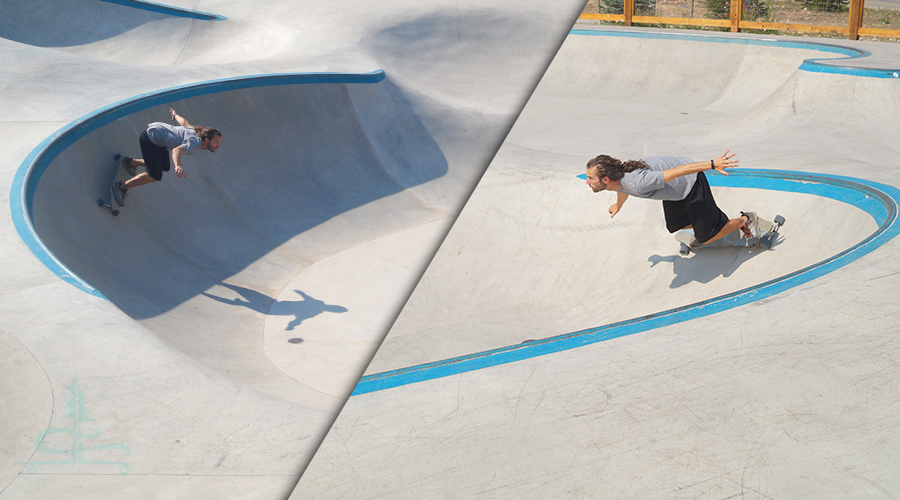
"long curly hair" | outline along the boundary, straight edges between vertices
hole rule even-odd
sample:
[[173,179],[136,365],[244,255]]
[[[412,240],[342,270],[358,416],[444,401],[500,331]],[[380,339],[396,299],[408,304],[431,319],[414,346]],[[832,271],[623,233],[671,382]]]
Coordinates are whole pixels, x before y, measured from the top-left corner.
[[624,162],[606,155],[600,155],[590,160],[587,164],[587,169],[595,168],[599,178],[608,177],[613,181],[619,181],[623,177],[625,173],[640,169],[650,168],[643,160],[631,160]]
[[216,128],[208,127],[194,126],[193,128],[198,137],[203,141],[207,138],[211,140],[217,137],[221,137],[222,135],[220,131]]

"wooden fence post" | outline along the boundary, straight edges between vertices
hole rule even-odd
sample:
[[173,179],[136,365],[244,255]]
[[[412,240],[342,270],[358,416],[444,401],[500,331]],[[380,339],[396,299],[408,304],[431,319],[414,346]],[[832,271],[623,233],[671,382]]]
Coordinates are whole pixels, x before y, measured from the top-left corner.
[[863,6],[865,0],[850,0],[849,27],[849,40],[858,40],[859,38],[858,31],[862,24]]
[[742,17],[743,5],[743,0],[731,0],[730,13],[729,15],[731,24],[730,29],[731,32],[738,32],[740,28],[740,22]]
[[624,26],[631,26],[635,8],[635,0],[624,0],[624,6],[623,4],[624,12]]

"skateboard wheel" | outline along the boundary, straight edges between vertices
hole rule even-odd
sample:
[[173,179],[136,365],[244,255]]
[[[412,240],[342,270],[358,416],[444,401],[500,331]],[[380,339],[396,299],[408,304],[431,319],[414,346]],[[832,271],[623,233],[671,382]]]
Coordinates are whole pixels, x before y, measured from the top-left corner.
[[104,199],[100,198],[98,200],[97,198],[97,203],[100,207],[101,206],[105,205],[105,203]]
[[683,256],[689,255],[691,251],[690,247],[682,243],[680,249],[679,248],[679,253]]
[[122,155],[117,153],[116,155],[115,153],[114,159],[117,161],[121,161],[122,157]]
[[111,212],[113,216],[118,216],[119,214],[119,210],[115,209],[117,210],[112,210],[112,212]]
[[779,225],[783,225],[785,223],[785,219],[783,216],[779,215],[778,215],[774,218],[774,222]]

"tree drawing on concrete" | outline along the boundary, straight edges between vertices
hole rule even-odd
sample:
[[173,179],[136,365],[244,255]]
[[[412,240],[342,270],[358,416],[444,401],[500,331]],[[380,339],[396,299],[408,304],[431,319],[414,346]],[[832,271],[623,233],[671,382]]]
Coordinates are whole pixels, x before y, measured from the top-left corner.
[[[82,424],[94,421],[84,403],[85,397],[78,383],[76,373],[68,389],[71,394],[70,400],[65,407],[66,413],[59,418],[73,421],[73,428],[51,427],[39,434],[35,440],[35,454],[61,455],[65,457],[58,460],[31,461],[27,462],[27,472],[33,474],[37,472],[37,465],[118,465],[120,474],[128,474],[130,463],[116,460],[99,460],[92,458],[87,458],[86,454],[97,457],[100,450],[117,450],[123,452],[126,457],[130,452],[130,448],[126,445],[119,443],[101,444],[90,446],[85,446],[83,441],[96,439],[100,437],[100,431],[92,428],[84,429]],[[47,442],[50,436],[57,434],[72,436],[69,448],[58,448],[50,446]],[[54,444],[64,442],[61,440],[55,440]],[[68,445],[68,439],[63,441]]]

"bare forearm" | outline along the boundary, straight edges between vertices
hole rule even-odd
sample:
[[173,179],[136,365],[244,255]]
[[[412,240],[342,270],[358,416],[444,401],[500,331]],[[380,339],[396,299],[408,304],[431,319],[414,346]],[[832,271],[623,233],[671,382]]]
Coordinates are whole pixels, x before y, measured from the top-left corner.
[[180,146],[172,150],[172,157],[175,167],[175,173],[178,178],[182,178],[185,177],[185,173],[181,166],[180,158],[183,154],[183,150],[181,146]]
[[706,170],[713,169],[709,161],[701,161],[682,165],[669,169],[663,171],[664,179],[667,183],[677,178]]
[[187,127],[191,127],[190,123],[188,123],[186,119],[177,114],[177,112],[170,106],[169,111],[172,119],[176,121],[180,126]]
[[614,217],[620,210],[622,206],[627,199],[629,195],[618,191],[617,195],[617,199],[616,203],[612,205],[609,209],[609,213],[611,217]]
[[181,168],[181,163],[180,158],[183,152],[182,148],[180,146],[172,150],[171,154],[173,162],[173,165],[177,168]]
[[737,167],[739,164],[739,160],[735,159],[735,154],[729,154],[730,150],[726,150],[726,152],[720,156],[708,161],[702,161],[685,164],[669,169],[663,171],[664,179],[667,183],[674,179],[706,170],[714,169],[724,175],[728,175],[726,171],[727,168]]

